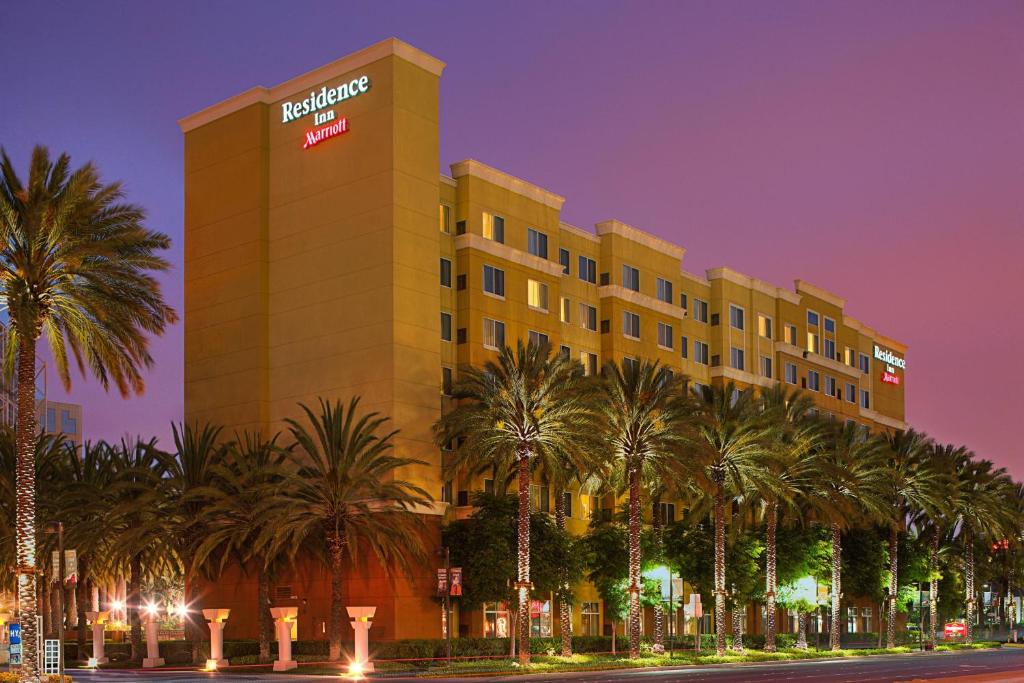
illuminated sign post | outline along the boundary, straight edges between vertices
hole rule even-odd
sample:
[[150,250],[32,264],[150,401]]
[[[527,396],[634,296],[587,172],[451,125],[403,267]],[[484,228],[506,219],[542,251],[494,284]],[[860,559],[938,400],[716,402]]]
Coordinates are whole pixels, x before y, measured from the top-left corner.
[[886,364],[886,368],[881,377],[881,382],[896,385],[900,385],[900,378],[896,373],[896,368],[906,371],[906,363],[905,359],[895,355],[890,351],[883,349],[877,345],[874,345],[874,355],[875,359]]
[[308,149],[326,140],[340,135],[349,131],[349,121],[344,116],[336,121],[336,112],[330,107],[367,92],[370,88],[369,76],[363,75],[333,87],[324,86],[318,91],[311,91],[306,99],[295,101],[286,101],[281,104],[282,114],[282,123],[286,124],[312,114],[314,127],[307,129],[304,133],[303,149]]

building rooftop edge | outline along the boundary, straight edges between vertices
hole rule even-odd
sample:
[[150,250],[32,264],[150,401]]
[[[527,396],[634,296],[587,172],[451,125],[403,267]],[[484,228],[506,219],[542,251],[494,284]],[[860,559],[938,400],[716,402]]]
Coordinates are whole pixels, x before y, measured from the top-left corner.
[[797,293],[805,293],[820,299],[836,306],[842,310],[845,306],[845,299],[823,288],[814,285],[801,279],[796,279],[794,282],[794,288]]
[[611,219],[599,222],[595,226],[597,235],[602,236],[609,233],[616,234],[640,243],[657,250],[663,251],[669,255],[682,260],[685,254],[685,248],[674,244],[652,234],[616,219]]
[[467,175],[475,176],[485,181],[513,192],[535,200],[560,211],[566,198],[540,186],[474,159],[465,159],[460,161],[450,164],[453,178],[457,179]]
[[391,37],[288,80],[272,87],[257,86],[179,119],[178,124],[183,134],[219,118],[256,103],[272,103],[291,93],[327,80],[333,76],[359,68],[390,55],[398,56],[440,77],[445,67],[444,62],[395,37]]

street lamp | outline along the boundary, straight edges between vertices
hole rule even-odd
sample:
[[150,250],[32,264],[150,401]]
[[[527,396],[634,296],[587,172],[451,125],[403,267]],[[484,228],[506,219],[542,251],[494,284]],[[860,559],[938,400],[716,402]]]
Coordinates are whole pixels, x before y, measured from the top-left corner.
[[48,534],[56,534],[58,543],[58,590],[60,618],[58,622],[58,672],[59,680],[63,680],[64,664],[64,631],[65,611],[64,578],[64,528],[61,521],[51,521],[45,525],[44,532]]

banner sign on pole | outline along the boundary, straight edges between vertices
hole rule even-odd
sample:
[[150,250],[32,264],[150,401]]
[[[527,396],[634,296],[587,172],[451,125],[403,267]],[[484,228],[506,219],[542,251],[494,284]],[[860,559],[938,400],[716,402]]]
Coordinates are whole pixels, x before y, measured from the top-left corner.
[[9,653],[10,657],[9,662],[11,666],[20,666],[22,663],[22,644],[20,623],[16,622],[11,622],[8,627],[9,635]]
[[462,596],[462,567],[453,567],[451,570],[451,583],[450,596]]
[[447,571],[444,567],[437,570],[437,582],[438,580],[437,592],[439,596],[444,596],[448,589],[448,584]]

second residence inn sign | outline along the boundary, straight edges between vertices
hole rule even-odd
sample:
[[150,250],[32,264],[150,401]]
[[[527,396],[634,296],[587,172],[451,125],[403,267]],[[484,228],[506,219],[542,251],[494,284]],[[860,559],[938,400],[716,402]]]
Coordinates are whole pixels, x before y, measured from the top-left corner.
[[369,76],[363,75],[330,88],[323,86],[319,92],[312,90],[307,98],[296,101],[286,101],[281,104],[282,114],[282,123],[289,123],[312,114],[314,127],[307,129],[304,133],[303,149],[307,149],[325,140],[347,132],[349,128],[348,120],[344,117],[336,120],[336,111],[328,108],[339,103],[367,92],[371,86]]

